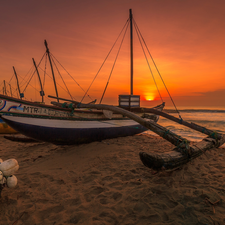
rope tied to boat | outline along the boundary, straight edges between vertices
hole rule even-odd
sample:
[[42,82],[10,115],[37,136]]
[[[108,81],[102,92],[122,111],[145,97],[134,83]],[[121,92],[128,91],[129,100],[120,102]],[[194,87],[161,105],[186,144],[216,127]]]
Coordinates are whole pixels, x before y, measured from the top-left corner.
[[180,120],[179,123],[182,124],[183,122],[183,120],[181,116],[179,115]]
[[191,143],[189,141],[185,139],[186,140],[184,140],[177,146],[176,151],[177,151],[183,154],[188,156],[189,158],[190,156],[190,152],[191,154],[190,149],[189,143]]
[[178,136],[176,146],[180,145],[179,144],[179,139],[180,141],[181,136]]
[[65,102],[63,103],[62,104],[62,108],[67,108],[67,103]]
[[73,115],[74,111],[74,108],[73,103],[70,103],[68,106],[69,109],[70,107],[71,111],[71,115]]
[[214,132],[209,135],[209,136],[217,141],[218,141],[218,134],[215,130]]
[[216,147],[220,146],[220,142],[219,133],[215,131],[212,132],[214,133],[212,133],[207,137],[209,138],[205,138],[205,140],[209,140],[209,142],[211,138],[214,142],[215,147]]
[[165,138],[165,136],[169,134],[170,130],[166,130],[163,135],[163,138]]

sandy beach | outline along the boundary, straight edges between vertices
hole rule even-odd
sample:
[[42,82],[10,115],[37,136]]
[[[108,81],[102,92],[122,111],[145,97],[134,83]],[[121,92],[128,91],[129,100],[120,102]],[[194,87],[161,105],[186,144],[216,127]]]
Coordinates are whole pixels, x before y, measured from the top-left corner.
[[53,225],[74,224],[113,225],[119,224],[126,225],[131,224],[135,225],[152,224],[209,224],[225,224],[225,149],[221,148],[208,151],[198,158],[176,170],[156,172],[144,166],[140,160],[138,153],[142,151],[156,151],[160,152],[169,151],[173,148],[171,144],[159,137],[142,134],[129,137],[119,138],[75,146],[58,146],[47,143],[20,143],[7,140],[0,136],[0,157],[4,160],[14,158],[18,160],[20,167],[16,173],[18,184],[15,189],[4,188],[0,201],[0,224],[21,225],[49,224]]

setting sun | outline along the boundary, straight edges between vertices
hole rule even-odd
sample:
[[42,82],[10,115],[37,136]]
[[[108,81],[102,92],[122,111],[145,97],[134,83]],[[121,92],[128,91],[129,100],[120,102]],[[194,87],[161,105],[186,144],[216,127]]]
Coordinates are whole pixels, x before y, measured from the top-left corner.
[[145,99],[148,101],[153,101],[155,98],[156,97],[152,94],[147,94],[146,96],[145,94]]

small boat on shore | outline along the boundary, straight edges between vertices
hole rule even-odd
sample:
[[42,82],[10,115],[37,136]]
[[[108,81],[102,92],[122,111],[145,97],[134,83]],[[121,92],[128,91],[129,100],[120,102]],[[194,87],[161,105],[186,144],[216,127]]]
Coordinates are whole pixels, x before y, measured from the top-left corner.
[[[148,128],[129,118],[119,113],[112,113],[110,110],[94,109],[89,110],[80,108],[71,109],[60,106],[48,105],[26,101],[22,99],[23,94],[20,93],[21,99],[12,98],[4,95],[0,95],[0,110],[1,118],[11,127],[20,133],[32,138],[42,141],[50,142],[56,144],[73,144],[86,143],[106,139],[133,135],[141,133],[147,130]],[[140,95],[133,95],[133,41],[132,37],[133,21],[132,11],[130,10],[129,20],[127,22],[127,28],[130,24],[130,29],[131,73],[131,88],[130,95],[119,95],[119,107],[126,109],[147,120],[151,120],[157,122],[159,116],[148,112],[148,108],[142,108],[140,105]],[[55,81],[54,72],[51,60],[51,55],[46,41],[45,40],[46,51],[49,61],[55,86],[57,100],[59,100],[56,82]],[[154,107],[159,110],[163,110],[165,104],[163,101],[161,105]],[[73,103],[74,101],[70,99],[66,102]],[[43,97],[43,90],[41,90],[42,95]],[[104,91],[105,94],[106,89]]]
[[[31,102],[0,95],[0,115],[4,122],[20,133],[36,140],[50,142],[56,144],[65,144],[63,145],[86,143],[94,141],[100,141],[106,139],[133,135],[141,133],[149,129],[168,141],[175,146],[172,151],[165,153],[152,153],[140,152],[139,156],[143,164],[148,167],[156,170],[167,169],[172,169],[178,167],[202,154],[206,151],[214,147],[219,147],[225,143],[225,135],[195,124],[184,121],[181,117],[177,118],[163,112],[164,102],[160,105],[152,108],[142,108],[140,105],[140,95],[133,95],[133,55],[132,38],[131,39],[131,91],[130,95],[119,95],[119,105],[115,106],[99,103],[95,103],[87,104],[69,99],[60,98],[56,88],[56,96],[47,96],[57,100],[57,102],[51,101],[52,105]],[[195,143],[191,143],[186,139],[161,126],[157,123],[159,116],[163,117],[207,135],[202,141]],[[53,78],[55,82],[49,49],[45,40],[46,50],[48,56],[52,70]],[[133,19],[131,9],[129,19],[132,37],[132,23]]]

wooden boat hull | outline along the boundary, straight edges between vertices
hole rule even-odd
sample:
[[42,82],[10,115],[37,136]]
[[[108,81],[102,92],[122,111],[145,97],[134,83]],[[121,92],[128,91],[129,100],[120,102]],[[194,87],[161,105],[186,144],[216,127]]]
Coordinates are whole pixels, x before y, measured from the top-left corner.
[[56,144],[64,144],[68,145],[73,144],[78,144],[85,143],[107,139],[125,136],[129,136],[137,134],[143,132],[147,130],[147,128],[143,126],[132,120],[125,118],[125,119],[85,120],[80,120],[52,119],[48,117],[45,118],[17,116],[15,114],[11,115],[10,114],[4,115],[3,113],[2,119],[10,126],[19,132],[29,137],[42,141],[50,142]]
[[[129,136],[137,134],[147,130],[147,128],[132,120],[125,117],[119,113],[113,113],[110,119],[103,110],[87,109],[74,109],[71,113],[71,109],[31,102],[2,95],[0,95],[0,113],[5,123],[12,128],[20,133],[32,138],[42,141],[50,142],[56,144],[78,144],[125,136]],[[156,122],[160,116],[148,114],[151,119]],[[141,116],[146,112],[140,108],[136,113]],[[164,107],[164,103],[159,107],[161,111]]]

